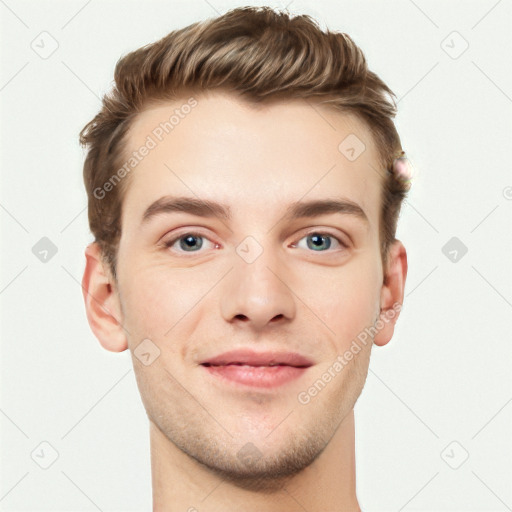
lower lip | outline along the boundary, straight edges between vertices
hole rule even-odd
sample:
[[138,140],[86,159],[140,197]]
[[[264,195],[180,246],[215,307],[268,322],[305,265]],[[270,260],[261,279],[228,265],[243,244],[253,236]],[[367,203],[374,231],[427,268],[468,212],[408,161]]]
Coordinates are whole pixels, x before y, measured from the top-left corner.
[[203,366],[210,374],[244,385],[265,388],[270,388],[279,386],[296,379],[303,375],[308,368],[303,366],[302,368],[283,365],[254,367],[241,365],[226,365],[224,366]]

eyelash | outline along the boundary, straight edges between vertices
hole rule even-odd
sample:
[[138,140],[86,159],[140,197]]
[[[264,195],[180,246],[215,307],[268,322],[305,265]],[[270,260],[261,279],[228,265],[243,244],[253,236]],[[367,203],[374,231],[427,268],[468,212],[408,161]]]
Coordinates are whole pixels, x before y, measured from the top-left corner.
[[[312,235],[317,235],[334,239],[341,246],[341,250],[345,250],[348,249],[348,245],[346,244],[336,236],[328,232],[315,230],[305,234],[302,238],[299,239],[299,242],[305,238]],[[182,234],[171,239],[172,240],[165,241],[163,245],[167,248],[171,248],[176,242],[189,236],[200,237],[209,240],[206,236],[199,232],[189,231]],[[201,251],[178,251],[179,253],[184,254],[191,254],[198,253]],[[310,252],[318,252],[322,253],[329,252],[337,252],[332,250],[319,251],[315,251],[311,250]],[[296,247],[298,242],[291,245],[294,247]],[[217,246],[216,242],[212,242]]]

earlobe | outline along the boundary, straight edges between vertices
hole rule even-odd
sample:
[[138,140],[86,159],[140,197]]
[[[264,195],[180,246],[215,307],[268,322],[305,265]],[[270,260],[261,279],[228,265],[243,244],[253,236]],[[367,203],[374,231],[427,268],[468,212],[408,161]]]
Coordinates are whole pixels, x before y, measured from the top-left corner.
[[82,288],[88,322],[93,332],[104,348],[113,352],[121,352],[128,348],[125,330],[122,324],[121,311],[117,289],[114,281],[109,272],[104,266],[101,257],[101,252],[97,243],[92,243],[85,249],[86,265],[82,280]]
[[403,303],[405,283],[407,274],[407,254],[404,246],[399,240],[395,240],[389,249],[388,262],[387,268],[385,269],[380,301],[381,310],[377,327],[379,328],[374,338],[375,345],[382,346],[386,344],[391,340],[398,317]]

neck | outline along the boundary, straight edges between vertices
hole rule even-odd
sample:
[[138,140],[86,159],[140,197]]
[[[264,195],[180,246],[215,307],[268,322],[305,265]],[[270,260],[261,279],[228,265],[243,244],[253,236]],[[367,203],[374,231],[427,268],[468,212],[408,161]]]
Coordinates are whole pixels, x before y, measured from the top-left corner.
[[271,490],[252,490],[238,486],[221,478],[180,450],[150,421],[151,468],[152,476],[153,512],[209,512],[231,510],[282,512],[297,508],[315,512],[335,511],[352,512],[361,512],[356,498],[355,473],[355,448],[354,415],[352,410],[343,421],[326,447],[310,466],[299,473],[282,481],[281,485]]

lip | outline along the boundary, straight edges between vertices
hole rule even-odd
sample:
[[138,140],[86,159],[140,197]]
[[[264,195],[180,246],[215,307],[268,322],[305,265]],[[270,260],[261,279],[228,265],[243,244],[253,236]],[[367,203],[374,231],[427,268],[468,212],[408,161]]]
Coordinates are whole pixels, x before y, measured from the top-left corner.
[[233,350],[205,360],[199,363],[203,365],[216,366],[223,366],[231,364],[243,364],[251,366],[260,366],[283,365],[294,367],[308,367],[313,365],[313,362],[307,358],[297,353],[287,352],[275,352],[271,351],[263,352],[258,352],[247,349]]
[[296,353],[272,352],[257,352],[250,350],[234,350],[203,361],[201,365],[210,375],[223,380],[242,385],[263,388],[272,388],[285,384],[302,376],[313,363],[308,358]]

